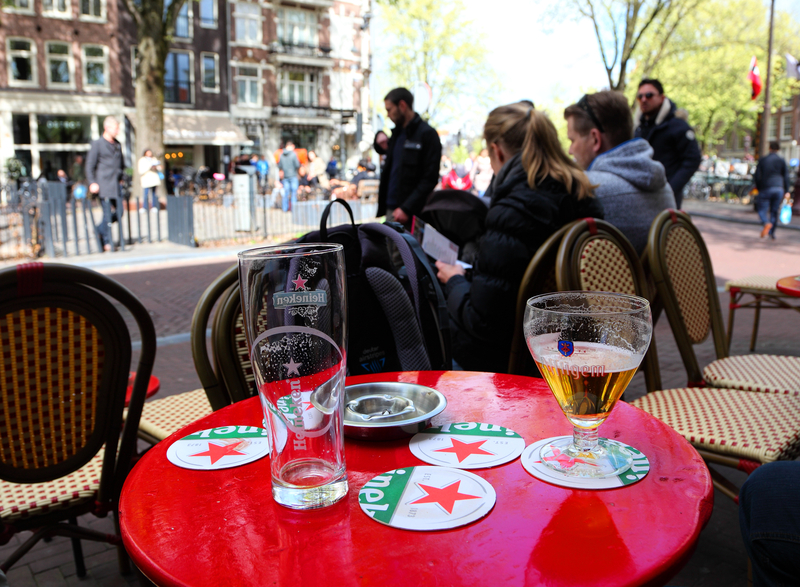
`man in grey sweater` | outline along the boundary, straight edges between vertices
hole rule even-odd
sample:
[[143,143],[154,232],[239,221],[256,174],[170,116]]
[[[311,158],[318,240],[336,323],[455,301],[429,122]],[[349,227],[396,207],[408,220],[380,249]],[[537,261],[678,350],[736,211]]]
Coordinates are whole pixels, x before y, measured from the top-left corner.
[[606,220],[619,229],[629,240],[639,255],[645,251],[650,224],[661,210],[676,207],[674,195],[667,181],[664,166],[653,159],[653,148],[643,139],[633,139],[633,125],[631,111],[623,94],[611,90],[585,96],[577,103],[566,108],[564,114],[568,127],[568,137],[571,143],[569,152],[586,171],[591,182],[596,185],[595,194],[602,202]]

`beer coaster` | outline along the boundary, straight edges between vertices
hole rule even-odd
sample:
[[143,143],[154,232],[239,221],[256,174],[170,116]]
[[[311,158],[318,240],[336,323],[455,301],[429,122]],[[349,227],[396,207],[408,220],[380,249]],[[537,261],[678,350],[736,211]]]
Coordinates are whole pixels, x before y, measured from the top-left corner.
[[446,424],[440,427],[433,427],[415,435],[410,442],[410,450],[417,458],[431,464],[466,469],[489,468],[514,460],[525,450],[525,441],[520,435],[513,431],[498,425],[472,422]]
[[618,475],[601,479],[578,477],[570,477],[548,467],[541,462],[540,450],[545,444],[561,438],[572,438],[566,436],[540,440],[527,447],[522,454],[521,462],[526,471],[540,480],[559,486],[580,489],[611,489],[633,484],[644,478],[650,470],[650,464],[648,458],[638,450],[626,444],[614,440],[606,439],[606,446],[612,455],[616,452],[633,455],[632,466]]
[[420,531],[431,531],[455,528],[468,524],[483,517],[490,512],[496,501],[496,491],[487,481],[472,473],[458,469],[443,467],[420,466],[392,470],[377,476],[367,482],[359,492],[359,503],[362,510],[377,522],[397,528]]
[[253,462],[269,454],[269,433],[266,429],[250,426],[226,426],[197,432],[184,437],[173,443],[167,450],[167,460],[180,467],[197,470],[214,470],[234,467]]

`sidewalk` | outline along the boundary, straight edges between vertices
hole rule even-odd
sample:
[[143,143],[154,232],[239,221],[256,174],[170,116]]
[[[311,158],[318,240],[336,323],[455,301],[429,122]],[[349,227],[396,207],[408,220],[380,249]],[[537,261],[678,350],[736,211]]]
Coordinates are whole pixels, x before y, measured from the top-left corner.
[[[88,267],[112,276],[137,295],[153,317],[159,341],[154,373],[161,381],[161,391],[154,399],[198,388],[200,384],[194,369],[188,337],[194,307],[205,288],[222,272],[236,262],[236,252],[259,243],[229,247],[192,249],[169,243],[136,245],[123,253],[85,255],[56,261]],[[686,204],[687,211],[694,214],[695,223],[706,240],[720,288],[726,280],[757,274],[780,276],[800,273],[800,231],[778,229],[778,240],[760,239],[758,226],[730,222],[729,217],[758,221],[751,208],[689,200]],[[746,587],[747,560],[739,534],[737,505],[715,491],[714,512],[698,543],[695,553],[682,571],[670,581],[670,585],[689,587]],[[83,587],[145,585],[134,576],[121,577],[116,570],[116,551],[105,545],[84,542],[89,578],[77,580],[68,539],[55,538],[51,543],[37,545],[9,574],[11,587],[79,585]],[[770,310],[762,313],[757,352],[800,356],[800,315],[792,312]],[[662,317],[655,330],[664,388],[685,386],[686,374],[667,321]],[[741,309],[736,315],[732,354],[747,354],[753,313]],[[699,362],[705,364],[714,359],[713,344],[708,340],[696,347]],[[85,516],[80,523],[110,532],[111,520]],[[633,380],[626,396],[630,400],[644,393],[643,377],[639,374]],[[727,293],[720,295],[724,318],[727,322]],[[744,473],[734,473],[729,476],[738,485],[744,480]],[[7,553],[10,546],[0,547],[0,557]],[[715,214],[713,218],[698,214]]]

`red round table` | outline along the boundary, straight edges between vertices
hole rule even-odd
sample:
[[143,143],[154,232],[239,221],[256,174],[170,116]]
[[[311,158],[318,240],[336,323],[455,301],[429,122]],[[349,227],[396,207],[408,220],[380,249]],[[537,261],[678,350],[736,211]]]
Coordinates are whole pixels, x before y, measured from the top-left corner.
[[[263,417],[257,397],[224,408],[192,424],[147,451],[128,477],[120,499],[120,524],[125,545],[134,563],[158,586],[318,586],[521,585],[662,585],[686,563],[713,507],[713,487],[707,467],[690,444],[670,428],[641,410],[620,402],[600,430],[602,435],[623,441],[646,453],[652,466],[644,480],[626,487],[600,491],[567,489],[542,482],[524,471],[519,459],[498,467],[471,471],[489,481],[498,493],[495,508],[484,518],[458,529],[430,532],[403,531],[374,522],[358,506],[358,490],[376,474],[402,467],[426,465],[411,454],[407,440],[376,442],[346,440],[346,455],[350,490],[347,497],[330,508],[297,512],[279,506],[272,500],[268,457],[240,467],[215,471],[188,470],[171,465],[164,454],[171,443],[191,432],[226,425],[260,425]],[[464,421],[495,423],[516,430],[529,444],[538,439],[571,433],[571,428],[543,380],[517,376],[463,372],[406,372],[348,378],[348,384],[376,381],[404,381],[434,387],[448,398],[448,408],[434,419],[434,424]]]
[[[151,376],[148,382],[148,386],[145,399],[149,398],[160,390],[160,381],[156,376]],[[129,404],[133,389],[134,379],[135,381],[136,372],[130,372],[126,393],[125,407],[127,407]]]
[[796,276],[791,276],[782,278],[777,281],[776,286],[777,289],[784,294],[796,297],[800,297],[800,275]]

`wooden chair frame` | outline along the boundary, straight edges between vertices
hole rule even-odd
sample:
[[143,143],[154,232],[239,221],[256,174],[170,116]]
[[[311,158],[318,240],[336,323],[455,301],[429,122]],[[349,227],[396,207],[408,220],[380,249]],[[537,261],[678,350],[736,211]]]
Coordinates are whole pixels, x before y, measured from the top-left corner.
[[538,376],[538,371],[525,341],[523,325],[527,301],[531,297],[556,289],[555,267],[558,248],[567,230],[574,225],[577,221],[563,227],[550,236],[538,249],[529,263],[524,274],[517,294],[515,328],[513,334],[508,367],[509,374]]
[[[556,280],[559,291],[578,290],[585,290],[580,266],[582,253],[588,243],[594,240],[607,240],[617,247],[623,254],[634,283],[634,291],[618,292],[636,295],[651,301],[652,297],[643,268],[636,251],[621,231],[609,223],[598,219],[588,218],[575,222],[564,236],[559,247],[556,260]],[[661,389],[661,380],[656,347],[655,337],[652,337],[650,345],[642,363],[648,392]]]
[[[7,541],[15,532],[29,530],[36,532],[0,565],[3,571],[8,570],[41,539],[57,535],[71,538],[78,577],[86,575],[80,539],[116,543],[122,572],[130,572],[129,562],[121,540],[117,515],[119,494],[136,452],[136,433],[155,357],[156,343],[155,331],[150,315],[135,295],[114,280],[88,269],[58,264],[31,263],[0,271],[0,306],[3,316],[25,309],[56,308],[79,315],[94,327],[102,341],[103,363],[98,382],[94,426],[81,448],[57,464],[38,467],[3,462],[0,466],[0,478],[15,483],[41,483],[53,481],[80,469],[105,447],[98,492],[94,499],[69,507],[52,509],[0,524],[0,540]],[[105,296],[121,304],[131,313],[137,324],[142,342],[134,383],[124,425],[123,414],[132,351],[129,331],[120,313]],[[90,512],[102,517],[113,511],[116,535],[109,535],[77,526],[77,516]],[[44,437],[35,428],[27,433],[32,443]],[[65,429],[67,434],[76,432],[70,426]],[[59,381],[47,382],[50,389]],[[82,395],[80,402],[89,401]]]

